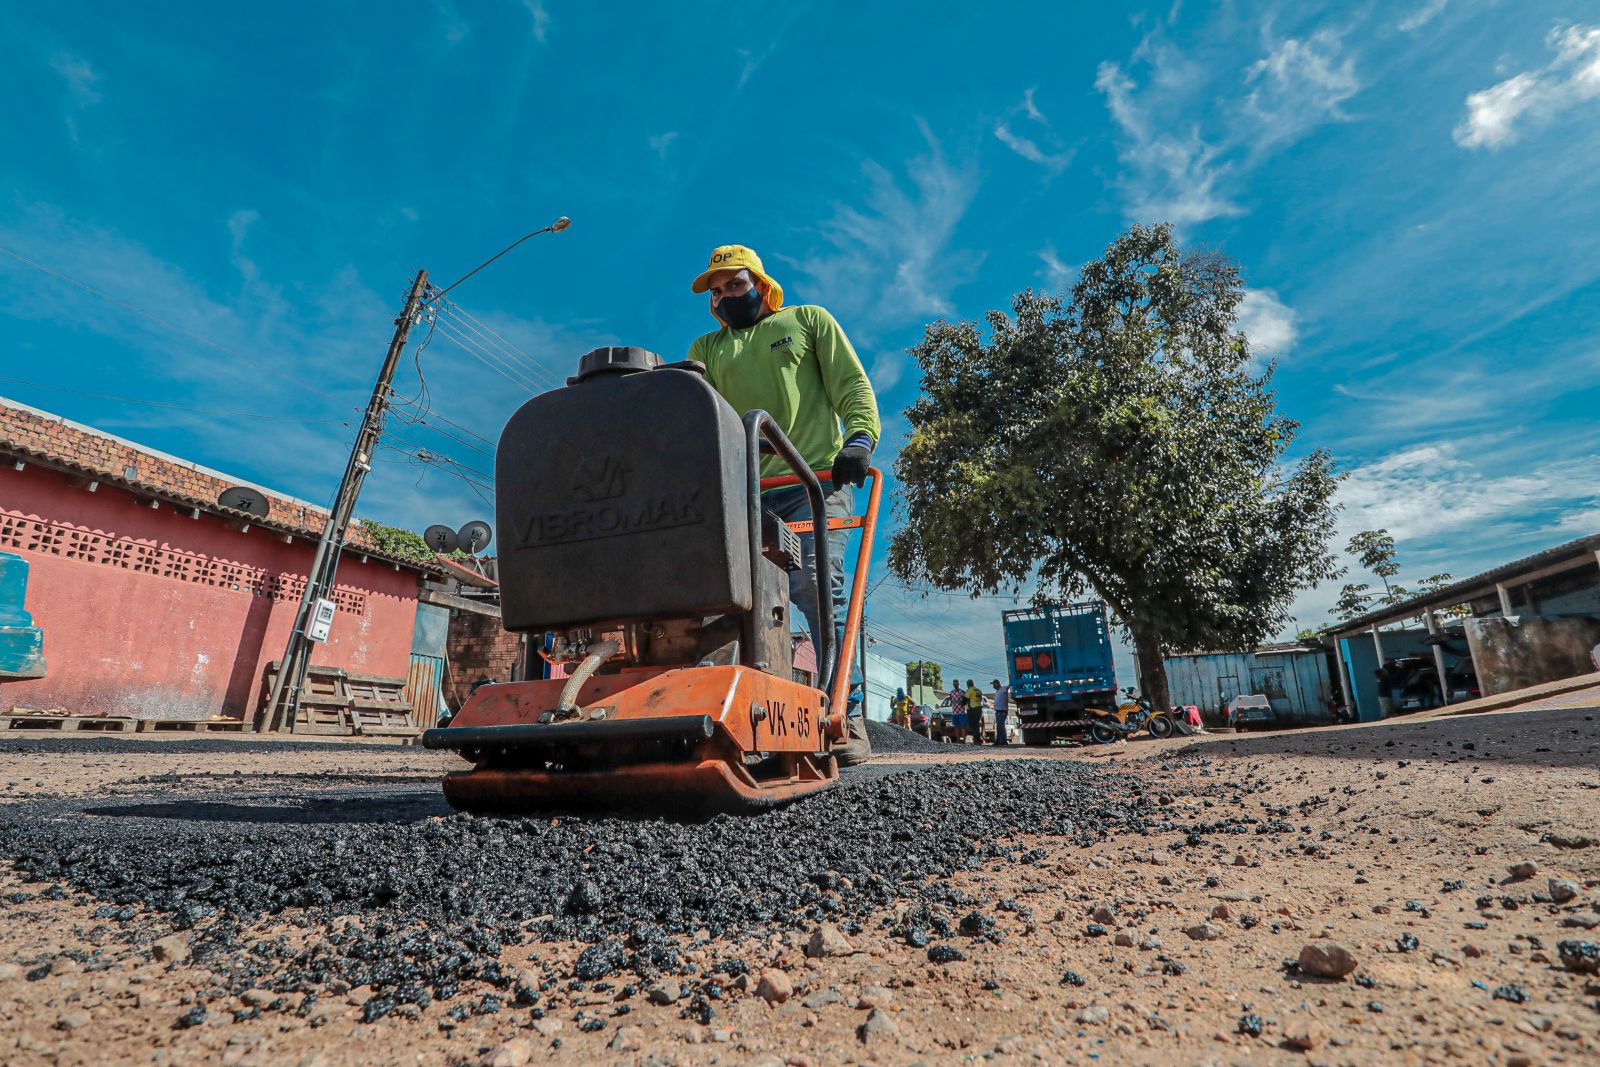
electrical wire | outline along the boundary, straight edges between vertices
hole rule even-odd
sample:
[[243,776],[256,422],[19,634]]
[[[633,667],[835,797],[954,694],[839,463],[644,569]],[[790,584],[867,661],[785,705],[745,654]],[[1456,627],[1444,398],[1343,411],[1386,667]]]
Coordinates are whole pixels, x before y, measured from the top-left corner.
[[520,376],[502,360],[498,360],[471,339],[457,335],[452,328],[441,328],[440,333],[459,348],[521,389],[526,390],[531,394],[542,392],[545,388]]
[[60,280],[111,304],[162,326],[208,348],[250,364],[287,380],[293,379],[282,369],[226,347],[153,313],[120,299],[60,271],[30,259],[9,248],[0,245],[0,253],[28,267]]
[[542,391],[561,387],[561,381],[544,368],[534,364],[512,347],[498,342],[460,317],[442,310],[438,317],[460,336],[476,345],[483,351],[530,380],[540,383],[535,391]]
[[169,409],[180,410],[221,417],[235,417],[309,424],[328,424],[348,427],[351,423],[347,420],[308,418],[293,416],[274,415],[243,411],[221,411],[173,402],[152,400],[94,392],[0,375],[1,381],[88,397]]
[[465,325],[475,327],[476,331],[498,343],[501,348],[516,356],[531,369],[554,382],[558,388],[562,383],[564,375],[544,364],[494,330],[481,320],[467,311],[458,304],[441,298],[437,301],[447,312],[464,321]]

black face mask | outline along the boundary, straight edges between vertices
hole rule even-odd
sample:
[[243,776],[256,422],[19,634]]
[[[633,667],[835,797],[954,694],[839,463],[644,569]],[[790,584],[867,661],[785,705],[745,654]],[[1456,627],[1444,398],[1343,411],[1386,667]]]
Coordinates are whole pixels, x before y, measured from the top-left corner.
[[716,306],[717,315],[731,327],[737,329],[748,328],[757,322],[762,308],[763,296],[758,287],[752,286],[743,296],[724,296]]

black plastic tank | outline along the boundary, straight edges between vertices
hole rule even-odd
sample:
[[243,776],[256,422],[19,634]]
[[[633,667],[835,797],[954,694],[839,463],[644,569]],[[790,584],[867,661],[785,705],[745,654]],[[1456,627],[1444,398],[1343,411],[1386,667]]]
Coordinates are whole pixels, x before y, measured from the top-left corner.
[[697,372],[661,366],[659,358],[641,349],[610,348],[587,354],[567,387],[533,397],[512,416],[501,435],[496,458],[498,564],[503,624],[510,632],[557,630],[594,624],[710,616],[750,610],[753,603],[745,437],[740,417]]

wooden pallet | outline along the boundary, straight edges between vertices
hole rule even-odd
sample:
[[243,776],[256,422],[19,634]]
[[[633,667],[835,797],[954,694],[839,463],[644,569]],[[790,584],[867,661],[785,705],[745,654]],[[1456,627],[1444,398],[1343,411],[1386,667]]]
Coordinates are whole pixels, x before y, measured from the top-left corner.
[[102,733],[121,733],[134,732],[139,721],[128,717],[92,716],[40,713],[0,715],[0,730],[15,731]]
[[170,720],[146,719],[138,721],[138,730],[142,733],[187,732],[192,733],[241,733],[250,732],[247,728],[247,724],[240,720],[222,717],[203,720]]
[[[406,679],[348,672],[340,668],[313,665],[308,670],[293,734],[318,736],[376,736],[415,737],[421,732],[413,721],[413,710],[406,691]],[[263,693],[269,693],[281,664],[275,661],[268,663]]]

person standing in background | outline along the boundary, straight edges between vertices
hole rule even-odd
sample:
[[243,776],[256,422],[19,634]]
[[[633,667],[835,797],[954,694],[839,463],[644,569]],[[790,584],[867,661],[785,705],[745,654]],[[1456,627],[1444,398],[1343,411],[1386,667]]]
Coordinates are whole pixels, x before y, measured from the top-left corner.
[[968,718],[970,731],[975,745],[981,746],[983,742],[983,695],[972,679],[968,679],[964,697]]
[[1003,686],[999,680],[995,679],[992,683],[994,692],[992,697],[996,724],[996,745],[1005,745],[1009,743],[1007,735],[1007,721],[1009,710],[1010,697],[1009,686]]

